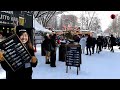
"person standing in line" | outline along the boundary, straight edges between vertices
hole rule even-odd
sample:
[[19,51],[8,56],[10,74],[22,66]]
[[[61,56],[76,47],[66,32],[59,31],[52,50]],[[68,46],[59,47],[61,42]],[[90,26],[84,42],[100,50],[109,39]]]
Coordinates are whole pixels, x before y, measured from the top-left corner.
[[80,42],[81,47],[81,51],[84,55],[86,44],[86,39],[84,35],[83,34],[82,39],[81,37],[79,44]]
[[109,35],[107,38],[107,46],[110,51],[111,48],[111,43]]
[[114,52],[114,50],[113,46],[117,45],[116,44],[116,42],[114,41],[116,41],[114,36],[112,34],[110,38],[111,46],[111,52]]
[[96,53],[100,54],[98,53],[102,51],[102,49],[101,51],[102,47],[102,43],[101,38],[99,35],[97,39],[97,44]]
[[91,56],[91,48],[92,42],[91,44],[92,39],[90,35],[89,34],[86,41],[87,53],[86,55],[88,55],[88,49]]
[[51,59],[50,66],[52,67],[56,67],[56,45],[57,47],[56,42],[56,34],[53,33],[52,37],[51,35],[51,41],[50,39],[51,43],[51,50],[50,61]]
[[91,45],[92,48],[92,54],[94,54],[96,41],[96,38],[92,37],[92,42],[91,40],[92,46]]
[[104,37],[104,49],[106,49],[107,45],[107,39],[108,38]]
[[43,42],[43,48],[45,52],[46,62],[46,64],[50,64],[50,57],[51,45],[50,38],[49,34],[46,34],[45,39]]

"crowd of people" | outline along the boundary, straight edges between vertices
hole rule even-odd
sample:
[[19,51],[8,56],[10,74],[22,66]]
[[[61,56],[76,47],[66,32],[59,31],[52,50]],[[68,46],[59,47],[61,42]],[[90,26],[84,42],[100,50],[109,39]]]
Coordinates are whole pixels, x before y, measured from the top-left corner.
[[109,36],[99,36],[96,38],[89,35],[84,35],[80,38],[79,42],[81,46],[81,50],[84,55],[85,49],[86,47],[86,52],[87,50],[86,55],[91,55],[95,53],[96,50],[96,53],[100,53],[104,47],[104,49],[108,49],[107,48],[112,52],[114,52],[114,50],[113,46],[116,46],[116,39],[113,35]]
[[[17,33],[20,39],[23,44],[27,49],[30,53],[32,57],[32,60],[26,63],[25,63],[24,67],[23,67],[17,71],[15,72],[12,71],[8,66],[3,57],[3,52],[0,52],[0,60],[2,68],[6,71],[6,78],[9,79],[32,79],[32,67],[36,67],[36,66],[38,62],[36,57],[34,53],[34,47],[33,49],[32,45],[30,41],[30,38],[26,30],[25,29],[21,29],[17,31],[19,32]],[[116,39],[113,35],[104,37],[103,36],[99,36],[96,38],[89,35],[82,35],[81,38],[78,34],[76,37],[78,38],[73,38],[75,43],[76,42],[79,43],[81,46],[81,50],[82,54],[90,55],[90,56],[95,53],[95,52],[99,54],[103,49],[103,48],[106,49],[108,48],[111,52],[115,52],[114,51],[113,45],[114,47],[116,44]],[[51,67],[56,67],[56,50],[57,44],[56,39],[56,35],[54,32],[51,34],[47,34],[44,36],[44,40],[42,44],[43,44],[42,47],[45,53],[45,64],[50,64]],[[60,43],[60,41],[57,42]],[[86,48],[86,53],[85,51]]]
[[[75,38],[73,38],[74,40],[74,42],[76,42],[80,44],[81,46],[81,50],[82,54],[90,55],[90,56],[95,53],[99,53],[98,54],[104,49],[102,48],[107,49],[108,49],[112,52],[114,52],[114,50],[113,46],[117,45],[116,44],[116,39],[113,35],[109,36],[99,36],[96,38],[89,35],[82,35],[81,37],[78,35],[77,34]],[[46,36],[44,38],[43,44],[42,46],[44,47],[42,47],[45,52],[45,60],[46,58],[45,64],[50,64],[51,67],[56,67],[56,49],[57,45],[56,38],[57,37],[55,33],[51,33],[53,34],[46,34]],[[68,40],[65,40],[66,44]]]

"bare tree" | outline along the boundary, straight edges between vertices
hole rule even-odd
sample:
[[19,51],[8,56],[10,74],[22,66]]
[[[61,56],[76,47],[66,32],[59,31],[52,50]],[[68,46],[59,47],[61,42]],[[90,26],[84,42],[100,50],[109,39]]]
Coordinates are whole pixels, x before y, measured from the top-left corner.
[[96,31],[95,32],[99,33],[101,29],[100,23],[100,19],[98,17],[94,17],[92,22],[91,23],[90,27],[88,28],[92,31]]
[[120,15],[116,15],[116,18],[114,19],[113,20],[108,28],[109,29],[104,30],[106,31],[106,30],[110,33],[108,34],[113,34],[115,36],[120,36]]
[[65,11],[35,11],[33,12],[32,12],[37,21],[45,27],[47,27],[47,25],[51,18],[55,15],[57,15],[63,13]]
[[80,24],[79,22],[80,26],[79,24],[80,28],[82,29],[86,29],[89,30],[93,21],[93,17],[95,16],[95,11],[82,11],[82,13],[80,13],[80,16],[79,20],[80,18]]
[[74,15],[62,15],[61,18],[61,25],[67,27],[65,28],[70,28],[68,29],[72,28],[71,29],[75,27],[77,24],[77,17]]

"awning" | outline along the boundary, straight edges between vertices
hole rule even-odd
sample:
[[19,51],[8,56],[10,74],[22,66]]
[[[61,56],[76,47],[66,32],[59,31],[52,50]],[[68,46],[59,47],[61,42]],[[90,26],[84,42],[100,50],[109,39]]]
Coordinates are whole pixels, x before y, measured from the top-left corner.
[[33,22],[33,29],[34,27],[36,31],[37,31],[50,32],[50,33],[53,32],[49,30],[44,28],[41,24],[40,25],[34,17]]

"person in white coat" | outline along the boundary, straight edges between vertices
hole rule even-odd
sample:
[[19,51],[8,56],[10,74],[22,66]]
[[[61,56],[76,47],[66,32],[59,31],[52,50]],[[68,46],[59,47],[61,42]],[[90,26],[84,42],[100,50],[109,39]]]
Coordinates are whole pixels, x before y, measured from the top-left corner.
[[83,35],[81,39],[80,39],[81,51],[84,55],[86,44],[86,37]]

